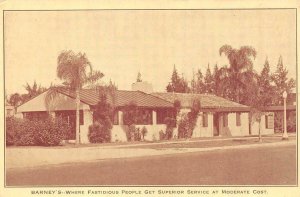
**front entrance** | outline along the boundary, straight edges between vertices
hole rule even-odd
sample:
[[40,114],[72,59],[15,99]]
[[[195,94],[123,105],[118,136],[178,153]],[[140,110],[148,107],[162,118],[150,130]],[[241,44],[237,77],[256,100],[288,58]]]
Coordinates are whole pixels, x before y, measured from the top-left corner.
[[213,135],[215,136],[219,136],[219,113],[214,113],[213,116]]

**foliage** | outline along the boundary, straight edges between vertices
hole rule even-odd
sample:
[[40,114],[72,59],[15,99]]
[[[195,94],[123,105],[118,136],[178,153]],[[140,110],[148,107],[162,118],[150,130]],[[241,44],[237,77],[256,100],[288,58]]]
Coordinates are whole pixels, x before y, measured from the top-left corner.
[[143,127],[141,130],[141,135],[143,141],[148,132],[147,128],[144,126]]
[[179,119],[178,130],[178,138],[188,138],[192,137],[193,131],[196,125],[197,117],[198,119],[198,114],[201,108],[201,105],[200,100],[196,99],[194,100],[193,101],[192,108],[190,112],[186,114],[183,114],[180,120]]
[[[273,104],[277,105],[281,105],[283,104],[282,93],[285,91],[289,94],[295,86],[295,80],[293,79],[288,79],[287,74],[288,76],[288,71],[285,67],[284,69],[282,57],[280,55],[275,73],[271,77],[273,81],[275,84],[275,96],[273,99],[275,103]],[[289,97],[287,100],[288,101]]]
[[188,118],[187,114],[183,114],[183,116],[182,114],[178,124],[178,138],[188,138],[189,130],[190,127]]
[[204,81],[205,87],[204,85],[205,93],[209,93],[210,94],[214,93],[214,79],[210,69],[209,65],[208,65],[205,77],[204,76]]
[[128,126],[136,124],[138,114],[138,110],[137,106],[134,102],[130,102],[130,103],[124,106],[123,111],[123,121],[124,125],[128,125]]
[[288,113],[287,116],[288,116],[287,121],[287,131],[290,132],[296,132],[296,112],[294,111],[292,111]]
[[163,130],[160,130],[159,133],[159,140],[165,140],[166,138],[166,133],[163,132]]
[[264,65],[264,66],[259,76],[258,77],[258,89],[259,87],[258,96],[258,101],[256,102],[259,102],[260,106],[269,106],[273,104],[273,99],[275,91],[274,87],[271,84],[272,80],[270,72],[270,68],[269,64],[268,59],[266,59]]
[[108,104],[106,94],[101,94],[100,96],[100,100],[97,105],[93,108],[93,114],[94,124],[89,127],[89,131],[88,138],[89,136],[89,141],[93,143],[97,143],[110,142],[111,136],[111,130],[113,127],[112,120],[111,120],[113,116],[113,109],[109,103]]
[[110,132],[112,127],[109,127],[112,125],[110,119],[107,119],[107,118],[99,122],[97,121],[93,123],[93,124],[89,126],[89,130],[88,137],[90,142],[93,143],[97,143],[110,142],[111,136],[111,132]]
[[69,133],[71,133],[71,129],[67,123],[60,118],[54,119],[49,118],[44,121],[36,121],[36,128],[38,128],[34,134],[35,136],[35,141],[37,145],[55,146],[60,144],[61,141],[66,138]]
[[173,137],[173,133],[174,129],[176,126],[176,119],[171,117],[166,117],[164,123],[166,124],[166,128],[165,137],[167,140],[171,139]]
[[23,94],[15,93],[10,95],[7,101],[10,105],[15,106],[15,107],[22,104],[40,94],[46,90],[46,88],[42,87],[43,86],[37,84],[35,80],[32,86],[27,82],[25,86],[23,86],[27,92],[28,93]]
[[167,92],[171,92],[186,93],[190,92],[190,88],[188,87],[188,83],[184,78],[179,76],[177,72],[177,70],[174,65],[173,71],[171,79],[171,81],[167,86],[166,88]]
[[247,104],[252,101],[248,101],[249,97],[255,90],[255,85],[256,83],[255,78],[255,74],[253,71],[253,63],[251,57],[256,58],[256,50],[249,46],[243,46],[239,49],[235,49],[228,45],[223,45],[219,51],[220,55],[224,54],[228,58],[230,67],[224,67],[220,70],[222,77],[222,86],[223,84],[222,96],[229,99],[240,103]]
[[205,93],[205,89],[206,89],[203,79],[203,75],[200,69],[199,68],[196,74],[196,79],[194,79],[194,76],[191,83],[192,88],[192,92],[195,93]]
[[[66,51],[62,51],[59,55],[57,59],[57,77],[61,80],[63,80],[63,86],[68,89],[75,91],[76,99],[76,144],[80,143],[79,132],[79,118],[80,96],[80,91],[85,85],[95,83],[105,75],[99,71],[93,71],[91,62],[88,59],[85,53],[74,53],[71,49]],[[54,98],[58,95],[57,88],[54,87],[49,89],[46,96],[45,101],[47,107],[51,106],[51,102],[53,102]],[[48,108],[49,112],[52,109]]]
[[6,145],[20,145],[25,146],[30,145],[53,146],[59,145],[64,138],[65,140],[67,136],[71,131],[71,130],[67,123],[60,119],[53,119],[49,118],[45,120],[32,121],[25,119],[19,119],[12,117],[6,117]]

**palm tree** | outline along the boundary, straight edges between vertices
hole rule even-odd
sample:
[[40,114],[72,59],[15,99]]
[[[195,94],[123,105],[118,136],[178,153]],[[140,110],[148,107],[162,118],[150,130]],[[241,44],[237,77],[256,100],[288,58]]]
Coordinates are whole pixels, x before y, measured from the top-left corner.
[[85,53],[78,52],[77,54],[70,50],[67,51],[63,51],[58,57],[57,62],[57,77],[63,81],[63,86],[55,86],[51,88],[46,97],[45,101],[47,106],[49,107],[49,102],[53,101],[57,94],[57,89],[63,87],[75,91],[76,95],[76,140],[76,144],[80,144],[79,127],[79,121],[80,99],[80,91],[86,84],[90,84],[95,82],[105,75],[99,71],[93,71],[92,66]]
[[255,59],[256,55],[256,50],[250,46],[243,46],[239,49],[235,49],[228,45],[223,45],[219,50],[220,57],[223,53],[228,58],[230,66],[221,68],[220,70],[222,78],[223,85],[225,89],[223,89],[223,94],[224,94],[231,99],[237,102],[240,102],[242,98],[241,97],[245,92],[249,86],[249,83],[253,82],[255,78],[255,74],[253,71],[253,63],[251,57]]

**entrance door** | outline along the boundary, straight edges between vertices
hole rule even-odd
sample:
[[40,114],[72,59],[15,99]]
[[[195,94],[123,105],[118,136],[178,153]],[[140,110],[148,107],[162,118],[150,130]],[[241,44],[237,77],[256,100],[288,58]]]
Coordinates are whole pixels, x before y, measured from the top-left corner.
[[218,113],[214,113],[213,116],[213,132],[214,136],[219,136],[219,114]]

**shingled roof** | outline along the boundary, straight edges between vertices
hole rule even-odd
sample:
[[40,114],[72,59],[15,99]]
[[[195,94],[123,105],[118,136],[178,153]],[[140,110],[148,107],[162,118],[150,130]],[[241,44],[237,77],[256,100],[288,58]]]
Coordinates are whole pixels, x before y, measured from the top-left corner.
[[[117,90],[112,93],[114,96],[110,95],[112,94],[107,94],[107,97],[109,102],[114,104],[115,107],[121,107],[132,102],[134,102],[137,106],[141,107],[162,108],[169,108],[173,107],[173,103],[170,102],[155,96],[139,91],[138,91]],[[80,92],[80,98],[81,102],[85,103],[92,106],[97,104],[100,100],[100,95],[101,91],[94,89],[82,89]],[[75,98],[75,92],[67,89],[58,89],[58,93],[59,92],[66,95],[72,97],[70,98]]]
[[250,111],[250,107],[231,101],[224,98],[213,95],[207,94],[201,94],[181,93],[165,93],[157,92],[151,94],[153,95],[168,101],[174,103],[175,100],[179,100],[181,104],[181,107],[186,108],[191,108],[192,106],[193,100],[198,99],[199,99],[201,104],[201,108],[205,110],[218,111],[225,111],[223,112],[230,111]]

